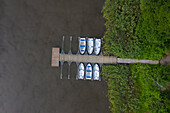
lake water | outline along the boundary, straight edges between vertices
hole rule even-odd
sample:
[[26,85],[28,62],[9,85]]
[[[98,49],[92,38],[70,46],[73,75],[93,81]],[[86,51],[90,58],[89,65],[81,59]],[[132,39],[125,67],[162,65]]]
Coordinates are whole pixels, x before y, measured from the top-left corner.
[[[106,96],[107,90],[106,82],[88,81],[77,81],[73,79],[69,80],[66,79],[60,80],[60,68],[55,68],[51,67],[51,51],[52,47],[61,47],[62,37],[64,35],[66,36],[65,47],[65,52],[69,52],[69,36],[73,36],[72,52],[76,53],[78,49],[78,42],[76,38],[78,36],[94,36],[99,37],[103,36],[105,30],[104,23],[101,12],[104,0],[0,0],[0,113],[105,113],[109,112],[108,109],[109,103]],[[77,70],[75,62],[71,66],[71,78],[74,78]],[[68,64],[65,62],[63,69],[64,78],[66,78],[68,73]]]

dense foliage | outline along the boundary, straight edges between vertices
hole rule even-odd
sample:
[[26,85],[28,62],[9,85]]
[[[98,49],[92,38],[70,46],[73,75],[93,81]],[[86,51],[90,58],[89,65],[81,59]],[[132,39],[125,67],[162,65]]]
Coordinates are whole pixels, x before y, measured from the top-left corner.
[[[168,0],[106,0],[105,4],[102,11],[103,15],[106,20],[106,31],[104,37],[104,55],[114,55],[123,58],[132,58],[143,59],[160,60],[163,55],[169,55],[170,46],[169,31],[169,24],[170,14],[168,8],[169,4]],[[104,66],[103,73],[104,77],[107,82],[108,86],[108,96],[111,103],[111,111],[116,112],[140,112],[170,112],[170,66],[139,64],[122,65],[118,64],[120,65]]]
[[133,77],[130,72],[129,70],[129,66],[124,64],[124,65],[117,64],[119,65],[109,66],[105,66],[104,68],[103,75],[105,75],[104,79],[105,78],[107,78],[108,82],[108,86],[109,94],[108,92],[109,101],[111,102],[112,106],[110,108],[112,112],[117,113],[124,112],[128,111],[133,112],[137,109],[139,109],[138,103],[139,101],[136,94],[137,89],[136,88],[134,85]]
[[169,28],[170,14],[168,8],[169,3],[165,0],[106,0],[105,4],[102,11],[103,12],[103,16],[106,20],[106,31],[104,36],[105,42],[104,49],[105,47],[105,54],[108,55],[114,55],[123,58],[132,58],[145,59],[160,60],[165,53],[165,49],[166,50],[170,48]]
[[102,11],[103,13],[103,17],[107,20],[105,24],[106,28],[106,31],[104,37],[104,42],[105,54],[110,55],[115,55],[119,57],[126,58],[126,57],[131,58],[133,58],[138,55],[139,47],[138,48],[139,43],[138,38],[134,35],[135,33],[136,24],[138,19],[139,14],[140,16],[139,0],[106,0],[105,4]]
[[133,79],[137,88],[138,88],[138,94],[139,102],[138,107],[140,108],[139,113],[144,112],[150,112],[155,113],[160,112],[164,113],[169,111],[170,109],[170,103],[169,98],[170,100],[170,94],[169,96],[168,91],[170,91],[170,89],[168,89],[170,80],[170,66],[155,65],[141,64],[133,64],[132,66],[131,64],[132,75],[134,79]]
[[111,103],[110,110],[115,113],[119,113],[122,112],[126,113],[130,112],[130,113],[134,112],[139,113],[150,112],[155,113],[159,112],[166,113],[170,112],[170,95],[169,97],[170,91],[170,83],[169,85],[170,77],[170,66],[155,65],[141,64],[135,64],[128,66],[130,65],[124,64],[118,64],[116,65],[104,66],[103,70],[103,74],[106,81],[107,81],[108,87],[108,94],[109,100]]
[[140,48],[141,48],[140,55],[137,57],[144,59],[160,60],[165,53],[165,51],[168,47],[170,44],[170,40],[168,41],[170,38],[169,33],[170,13],[168,7],[170,5],[170,1],[169,4],[167,1],[169,0],[140,0],[141,2],[140,6],[142,15],[140,16],[136,30],[136,34],[138,37],[141,43]]

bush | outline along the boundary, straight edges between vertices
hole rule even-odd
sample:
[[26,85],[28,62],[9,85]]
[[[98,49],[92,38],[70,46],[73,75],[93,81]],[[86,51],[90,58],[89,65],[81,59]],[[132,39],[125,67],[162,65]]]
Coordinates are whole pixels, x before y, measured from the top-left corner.
[[168,38],[170,39],[169,34],[169,27],[170,15],[168,7],[168,5],[170,5],[167,1],[168,0],[140,0],[141,2],[141,6],[140,4],[142,16],[140,16],[137,26],[136,30],[136,34],[139,39],[140,43],[140,49],[141,49],[140,53],[138,57],[140,59],[144,59],[159,60],[161,59],[164,54],[165,56],[165,50],[167,50],[169,45],[170,45],[170,40],[168,43]]
[[132,75],[137,88],[138,88],[139,98],[139,105],[140,111],[138,111],[139,113],[144,112],[150,112],[157,113],[164,112],[164,113],[169,111],[170,102],[168,98],[169,98],[169,95],[164,93],[167,91],[169,91],[168,87],[170,79],[170,66],[155,65],[143,64],[132,64],[130,68],[131,68],[132,71]]
[[[168,7],[170,3],[166,0],[106,0],[105,4],[102,11],[103,12],[103,16],[106,20],[106,31],[104,37],[104,55],[113,55],[124,58],[132,58],[143,59],[160,60],[163,55],[170,53],[169,23],[170,15]],[[105,79],[108,83],[108,94],[109,100],[112,104],[110,108],[112,112],[157,112],[170,112],[170,70],[170,66],[139,64],[122,65],[118,64],[119,65],[108,66],[104,66],[103,74]]]
[[136,24],[138,20],[138,16],[140,15],[139,2],[139,0],[106,0],[105,4],[102,11],[103,12],[103,16],[106,20],[105,27],[106,25],[106,31],[104,37],[104,42],[105,54],[108,55],[113,55],[124,58],[129,57],[129,58],[133,58],[138,55],[138,52],[140,48],[138,47],[139,43],[138,38],[134,35],[135,33]]
[[108,82],[107,81],[108,87],[108,94],[109,100],[111,103],[111,104],[110,108],[112,112],[116,113],[125,112],[123,113],[130,112],[135,112],[140,107],[137,107],[138,103],[137,93],[135,85],[134,86],[133,76],[131,76],[131,71],[130,73],[129,66],[127,65],[122,65],[118,64],[118,65],[109,66],[105,66],[104,68],[103,75],[106,77],[104,77]]

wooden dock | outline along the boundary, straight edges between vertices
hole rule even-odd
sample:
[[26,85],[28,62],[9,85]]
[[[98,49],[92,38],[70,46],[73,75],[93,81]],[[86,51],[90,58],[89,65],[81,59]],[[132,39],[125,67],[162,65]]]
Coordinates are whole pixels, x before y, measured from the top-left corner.
[[59,60],[60,62],[59,56],[60,48],[52,48],[52,55],[51,66],[56,67],[60,66],[59,65]]
[[88,55],[80,55],[66,54],[60,54],[59,57],[60,61],[64,61],[77,62],[95,63],[108,64],[116,64],[117,62],[117,57],[109,56],[102,56]]
[[142,60],[132,59],[127,59],[117,58],[117,63],[141,63],[154,64],[159,64],[159,61],[146,60]]
[[52,57],[51,66],[58,67],[59,65],[59,61],[75,62],[91,63],[111,64],[122,63],[142,63],[155,64],[159,64],[159,61],[145,60],[130,59],[126,59],[118,58],[114,56],[104,56],[88,55],[72,54],[61,54],[60,52],[60,48],[52,48]]

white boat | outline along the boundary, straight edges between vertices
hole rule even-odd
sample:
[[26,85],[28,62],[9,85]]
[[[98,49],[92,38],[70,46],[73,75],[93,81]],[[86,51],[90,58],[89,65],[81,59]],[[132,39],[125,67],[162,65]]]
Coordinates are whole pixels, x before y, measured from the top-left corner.
[[94,43],[94,39],[92,38],[88,38],[87,41],[87,50],[88,54],[92,54],[93,50]]
[[86,49],[86,38],[79,38],[79,48],[80,54],[84,54]]
[[101,50],[101,39],[95,39],[94,51],[95,55],[99,55],[99,54]]
[[93,80],[100,80],[100,69],[98,64],[95,64],[93,68]]
[[91,80],[92,78],[92,68],[91,64],[87,64],[86,69],[86,78],[84,79],[88,80]]
[[78,69],[78,79],[84,79],[84,74],[85,68],[83,63],[80,63]]

